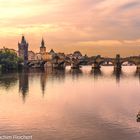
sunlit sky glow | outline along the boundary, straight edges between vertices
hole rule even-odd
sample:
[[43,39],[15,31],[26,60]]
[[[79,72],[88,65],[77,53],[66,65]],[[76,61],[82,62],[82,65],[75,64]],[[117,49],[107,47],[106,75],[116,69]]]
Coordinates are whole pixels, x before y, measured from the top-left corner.
[[91,55],[99,54],[106,55],[114,55],[117,53],[124,55],[136,55],[140,54],[140,0],[60,0],[21,0],[0,0],[0,47],[4,46],[17,49],[17,42],[21,40],[21,35],[24,34],[26,38],[30,45],[30,50],[39,51],[40,42],[42,37],[44,37],[46,44],[47,50],[52,48],[57,51],[63,51],[67,53],[76,50],[80,50],[84,53],[87,53]]

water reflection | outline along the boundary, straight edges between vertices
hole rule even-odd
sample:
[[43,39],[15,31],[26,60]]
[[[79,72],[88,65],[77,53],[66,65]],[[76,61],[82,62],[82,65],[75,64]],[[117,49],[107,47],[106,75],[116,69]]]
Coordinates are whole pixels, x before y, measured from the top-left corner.
[[73,80],[85,75],[88,73],[91,74],[88,76],[94,76],[94,79],[107,78],[115,78],[117,83],[119,83],[123,78],[127,78],[130,76],[138,78],[140,82],[140,72],[137,71],[132,73],[133,74],[128,74],[120,70],[116,71],[111,71],[113,72],[109,74],[105,74],[103,71],[105,70],[100,70],[96,69],[88,70],[78,69],[67,69],[65,70],[49,69],[42,70],[38,69],[34,69],[26,70],[26,69],[18,73],[2,73],[0,77],[0,87],[4,87],[4,88],[8,89],[12,87],[17,84],[17,83],[19,79],[19,93],[21,93],[24,102],[26,101],[26,97],[28,94],[30,90],[30,86],[29,88],[30,83],[33,79],[34,77],[39,76],[40,78],[40,86],[42,93],[43,97],[46,92],[47,82],[49,80],[53,81],[64,82],[66,76],[71,76]]
[[92,69],[90,74],[95,76],[93,77],[96,79],[102,76],[103,76],[103,74],[101,70],[99,69]]
[[29,71],[28,70],[24,70],[20,73],[19,74],[19,91],[22,95],[23,101],[25,102],[27,94],[29,91]]
[[15,85],[16,85],[16,84],[18,80],[18,74],[16,73],[1,73],[0,76],[0,87],[4,88],[8,90],[9,89]]
[[70,69],[69,72],[70,75],[72,76],[73,80],[78,78],[83,75],[83,71],[80,69]]
[[40,76],[40,80],[42,92],[43,97],[44,96],[46,88],[47,74],[44,72],[42,72]]
[[113,75],[116,79],[116,82],[119,83],[121,78],[122,78],[123,74],[122,70],[115,70],[117,71],[113,71]]
[[[53,70],[49,73],[52,77],[54,80],[54,78],[58,80],[63,81],[65,77],[65,70],[63,68],[62,70],[56,69],[51,69]],[[47,72],[47,74],[48,74],[48,73]]]

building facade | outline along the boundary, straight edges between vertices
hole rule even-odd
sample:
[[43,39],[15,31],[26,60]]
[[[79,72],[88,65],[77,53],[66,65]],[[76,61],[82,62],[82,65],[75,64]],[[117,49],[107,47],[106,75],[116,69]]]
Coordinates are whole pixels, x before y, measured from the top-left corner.
[[32,51],[28,51],[28,60],[35,60],[35,58],[36,54]]

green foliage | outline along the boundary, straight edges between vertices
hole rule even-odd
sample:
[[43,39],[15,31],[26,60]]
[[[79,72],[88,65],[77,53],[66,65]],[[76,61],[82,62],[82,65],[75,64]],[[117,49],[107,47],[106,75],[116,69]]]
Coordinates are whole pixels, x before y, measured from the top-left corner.
[[10,50],[5,48],[6,49],[0,50],[0,64],[4,70],[5,69],[8,70],[13,69],[17,69],[18,67],[19,62],[22,62],[22,59],[18,57],[16,53]]

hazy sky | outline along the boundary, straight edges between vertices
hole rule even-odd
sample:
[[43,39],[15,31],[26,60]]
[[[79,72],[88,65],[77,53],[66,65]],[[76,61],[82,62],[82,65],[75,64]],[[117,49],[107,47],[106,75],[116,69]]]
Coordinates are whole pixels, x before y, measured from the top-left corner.
[[21,35],[24,34],[26,38],[30,45],[30,50],[38,52],[42,36],[45,38],[47,50],[52,48],[58,51],[63,51],[67,53],[76,50],[80,50],[84,53],[92,54],[115,55],[116,53],[120,53],[123,55],[133,55],[140,54],[140,0],[0,0],[0,47],[4,46],[17,49],[17,44],[21,39]]

